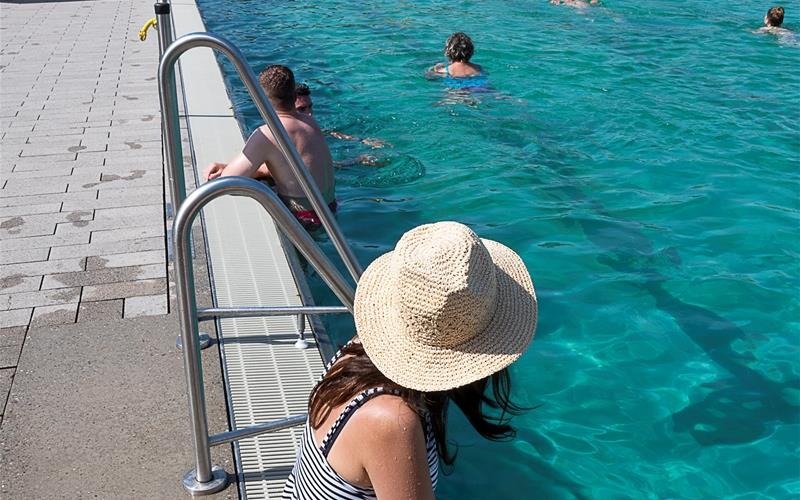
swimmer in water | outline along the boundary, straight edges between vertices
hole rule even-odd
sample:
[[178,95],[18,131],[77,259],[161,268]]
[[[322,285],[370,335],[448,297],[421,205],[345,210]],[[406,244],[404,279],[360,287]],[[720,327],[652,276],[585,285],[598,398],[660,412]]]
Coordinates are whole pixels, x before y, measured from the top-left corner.
[[[306,83],[301,83],[296,86],[296,91],[295,108],[299,113],[303,113],[309,116],[313,116],[313,102],[310,88]],[[334,162],[335,167],[344,167],[358,164],[368,166],[378,167],[386,165],[386,160],[382,159],[370,154],[362,154],[354,158],[342,161]],[[362,139],[354,136],[333,130],[325,130],[324,132],[337,139],[358,142],[374,148],[381,148],[390,144],[380,139],[366,138]]]
[[551,0],[548,2],[552,5],[563,5],[576,8],[586,8],[592,5],[599,5],[600,1],[598,0]]
[[756,33],[768,33],[780,35],[786,35],[791,33],[791,31],[782,27],[785,11],[783,7],[779,6],[775,6],[770,8],[764,18],[764,22],[765,26],[757,30]]
[[470,62],[474,52],[474,45],[469,36],[462,32],[458,32],[451,35],[446,41],[444,53],[448,60],[448,64],[439,63],[428,69],[428,75],[445,78],[446,85],[453,89],[475,90],[488,88],[488,79],[481,66]]

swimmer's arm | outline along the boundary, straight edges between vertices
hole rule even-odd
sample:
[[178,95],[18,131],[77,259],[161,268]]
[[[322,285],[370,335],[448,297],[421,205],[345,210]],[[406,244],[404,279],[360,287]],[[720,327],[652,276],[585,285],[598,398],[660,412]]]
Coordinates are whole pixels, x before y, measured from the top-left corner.
[[431,79],[444,76],[446,72],[445,70],[446,66],[442,63],[437,63],[426,70],[425,77]]
[[250,136],[241,153],[229,162],[222,173],[223,176],[242,176],[254,178],[266,178],[271,177],[268,166],[271,158],[274,158],[276,153],[280,154],[275,145],[262,133],[259,128]]

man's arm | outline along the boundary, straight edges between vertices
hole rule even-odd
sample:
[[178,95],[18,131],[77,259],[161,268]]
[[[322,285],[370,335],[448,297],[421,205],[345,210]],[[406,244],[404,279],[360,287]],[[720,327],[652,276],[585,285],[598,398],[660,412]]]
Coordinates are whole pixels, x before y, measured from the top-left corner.
[[221,174],[223,176],[241,176],[255,178],[257,174],[259,167],[267,163],[270,156],[270,147],[274,148],[274,146],[264,135],[259,128],[251,134],[241,152],[229,162]]
[[227,164],[213,163],[205,168],[204,177],[209,180],[222,176],[242,176],[254,178],[267,178],[271,177],[268,166],[271,159],[279,157],[280,153],[276,146],[258,129],[249,138],[242,151]]

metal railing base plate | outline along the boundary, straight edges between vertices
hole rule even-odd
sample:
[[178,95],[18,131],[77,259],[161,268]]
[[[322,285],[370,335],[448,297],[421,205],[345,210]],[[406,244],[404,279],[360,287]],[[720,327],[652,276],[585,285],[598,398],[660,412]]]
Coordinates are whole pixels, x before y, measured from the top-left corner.
[[[201,332],[198,336],[200,348],[205,349],[209,347],[212,343],[212,338],[206,333]],[[182,350],[182,337],[177,335],[175,344],[178,350]]]
[[184,487],[191,496],[207,496],[218,492],[226,488],[229,485],[227,472],[222,468],[218,466],[212,466],[212,479],[206,483],[201,483],[196,480],[196,469],[192,469],[185,474],[182,481]]

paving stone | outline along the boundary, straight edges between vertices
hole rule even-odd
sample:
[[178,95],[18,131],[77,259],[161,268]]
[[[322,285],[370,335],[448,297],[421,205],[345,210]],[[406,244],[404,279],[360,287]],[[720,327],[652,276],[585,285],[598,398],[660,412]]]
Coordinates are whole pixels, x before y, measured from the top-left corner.
[[20,350],[20,346],[10,346],[6,347],[0,347],[0,369],[11,368],[16,367],[19,359]]
[[122,318],[123,308],[123,299],[110,300],[91,302],[81,302],[78,312],[78,322],[101,320],[110,320]]
[[13,275],[0,279],[0,293],[6,294],[39,290],[42,282],[42,276],[34,276]]
[[49,235],[54,234],[58,223],[62,223],[66,222],[79,227],[85,226],[88,222],[92,220],[94,214],[93,210],[82,210],[80,211],[64,212],[10,217],[0,220],[0,235],[4,235],[8,237],[19,237]]
[[69,245],[89,243],[91,233],[89,230],[62,235],[49,235],[7,239],[3,241],[2,245],[3,251],[17,250],[26,248],[31,249],[45,247],[54,247],[62,245]]
[[56,259],[83,256],[111,255],[117,253],[129,253],[143,251],[164,249],[164,237],[145,238],[143,239],[100,242],[94,242],[87,245],[79,245],[55,247],[51,249],[50,258]]
[[74,287],[72,288],[62,288],[29,292],[25,292],[5,294],[0,295],[0,310],[9,310],[68,303],[80,301],[81,291],[80,287]]
[[157,295],[143,296],[126,298],[124,308],[124,318],[143,316],[147,316],[167,314],[167,297],[165,293]]
[[[14,172],[23,171],[47,170],[54,164],[69,161],[76,161],[76,153],[65,153],[63,154],[34,157],[17,158],[13,160],[15,165]],[[29,195],[33,193],[25,193]]]
[[66,200],[74,201],[85,200],[92,200],[97,198],[97,192],[86,191],[77,193],[61,193],[23,196],[5,196],[10,193],[3,193],[3,196],[0,196],[0,207],[23,206],[30,204],[55,203],[60,203]]
[[91,242],[96,243],[112,241],[118,241],[136,239],[155,237],[159,236],[163,238],[164,234],[164,228],[157,225],[148,226],[97,231],[91,232]]
[[40,214],[53,213],[58,213],[61,209],[62,202],[55,202],[57,203],[34,204],[28,204],[9,207],[0,207],[0,217],[8,217]]
[[120,208],[99,209],[95,211],[95,215],[94,220],[98,221],[111,220],[116,220],[123,216],[131,216],[140,217],[144,219],[159,219],[163,217],[163,205],[159,202],[158,204],[154,204],[141,206]]
[[22,344],[27,330],[27,326],[15,326],[17,327],[0,328],[0,347],[18,346]]
[[121,267],[88,271],[50,275],[44,277],[41,286],[41,290],[56,288],[104,284],[166,277],[166,264],[150,264],[139,266]]
[[82,301],[96,301],[159,294],[166,294],[166,279],[151,279],[149,280],[140,280],[127,282],[88,286],[83,289]]
[[76,301],[75,303],[61,304],[37,307],[34,308],[33,315],[30,326],[34,327],[50,325],[75,323],[78,305]]
[[7,368],[0,370],[0,418],[4,413],[5,407],[8,395],[11,389],[13,379],[15,371],[15,368]]
[[7,278],[15,275],[26,276],[37,276],[47,274],[54,274],[78,271],[85,269],[85,258],[72,258],[74,259],[54,260],[50,260],[42,262],[0,265],[0,279]]
[[[92,270],[119,267],[147,265],[148,264],[163,264],[166,260],[166,256],[164,251],[146,251],[140,252],[99,256],[91,256],[87,257],[86,266],[86,270]],[[0,266],[0,271],[2,270],[2,266]]]
[[117,219],[112,219],[100,221],[89,221],[85,224],[63,223],[58,223],[55,232],[56,235],[65,235],[75,233],[82,233],[88,231],[92,232],[96,231],[123,228],[150,226],[159,226],[163,228],[163,219],[158,219],[146,220],[139,217],[123,215]]
[[9,196],[22,196],[53,193],[63,193],[67,191],[67,182],[53,183],[39,183],[25,182],[25,180],[17,181],[11,178],[3,189]]
[[48,259],[49,249],[47,248],[39,248],[35,249],[15,250],[3,250],[0,254],[0,264],[7,264],[43,261]]
[[0,328],[5,328],[19,326],[27,326],[31,317],[32,308],[28,308],[24,309],[18,309],[7,311],[0,311]]

